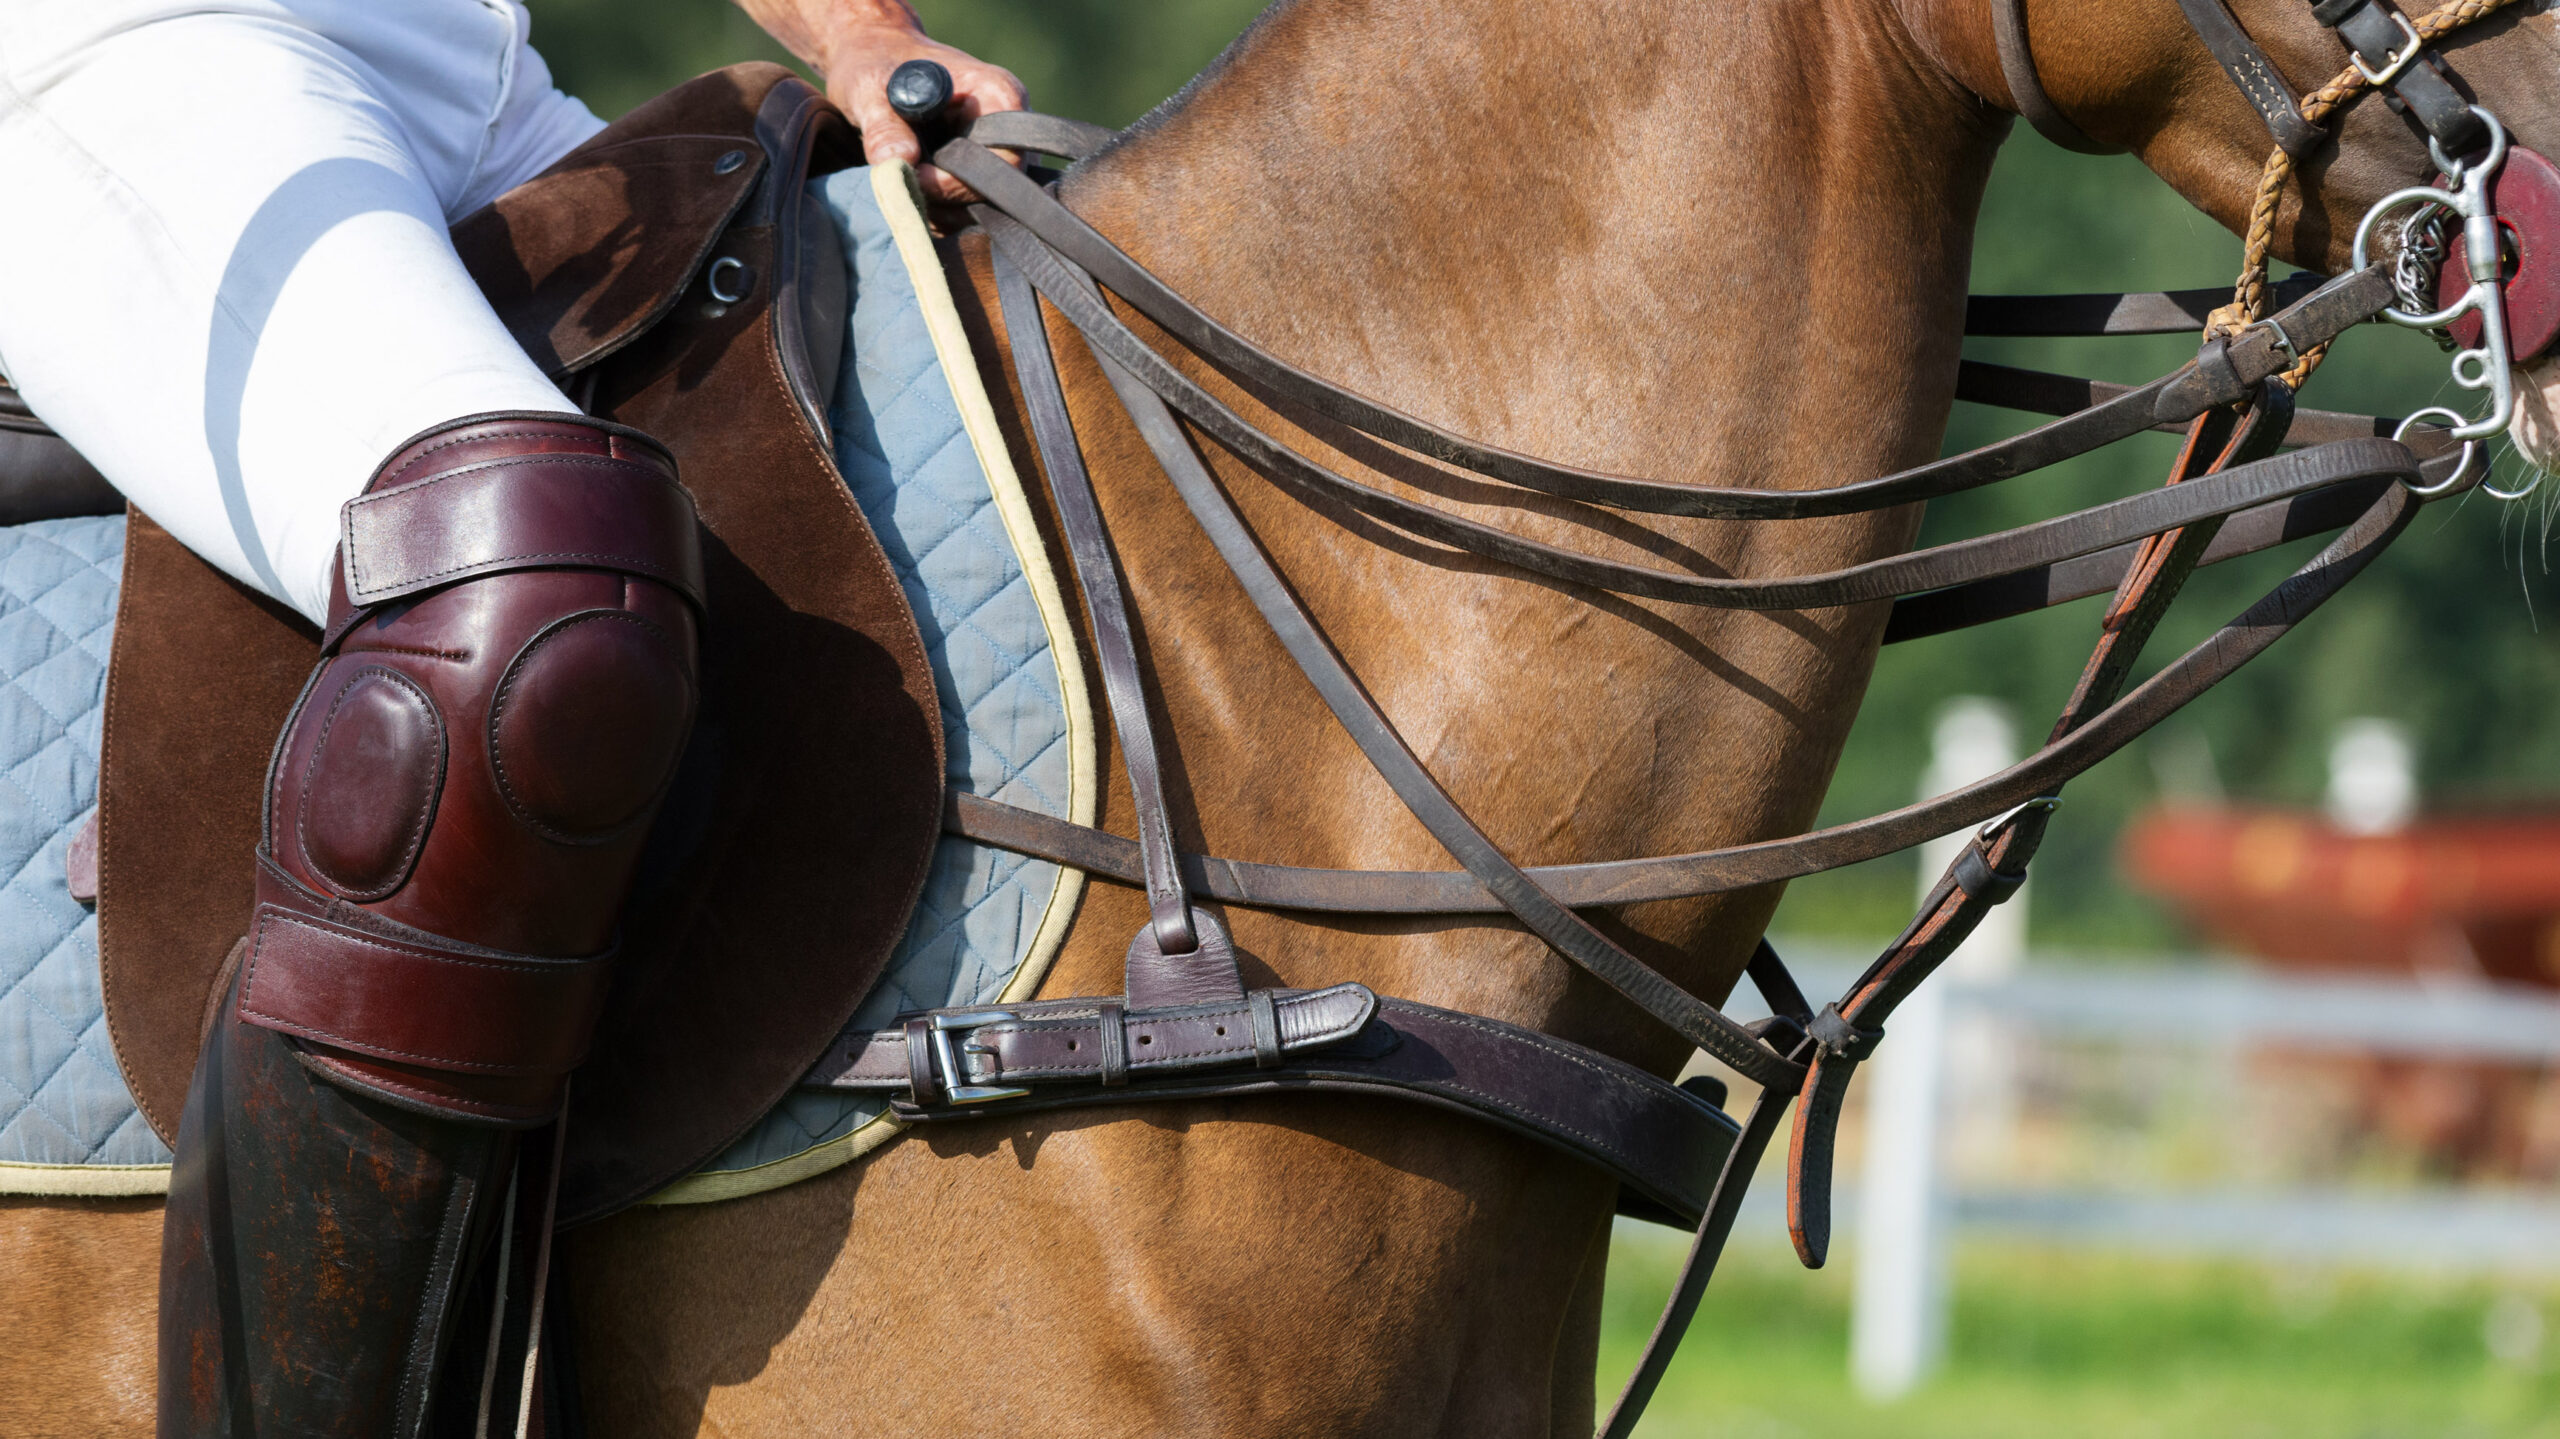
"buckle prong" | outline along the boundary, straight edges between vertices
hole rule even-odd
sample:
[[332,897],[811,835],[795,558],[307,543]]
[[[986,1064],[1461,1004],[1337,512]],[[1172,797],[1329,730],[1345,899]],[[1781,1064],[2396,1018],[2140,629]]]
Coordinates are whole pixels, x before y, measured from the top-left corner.
[[[951,1038],[952,1031],[1017,1020],[1017,1015],[1006,1011],[986,1010],[959,1012],[936,1012],[929,1017],[934,1058],[944,1097],[949,1104],[964,1105],[1027,1096],[1031,1091],[1026,1088],[968,1083]],[[993,1053],[977,1046],[967,1046],[975,1053]]]
[[2377,87],[2385,87],[2401,75],[2422,54],[2426,43],[2405,13],[2394,12],[2391,17],[2406,38],[2406,45],[2399,53],[2388,56],[2388,62],[2379,72],[2367,65],[2360,51],[2350,47],[2351,62],[2369,83]]

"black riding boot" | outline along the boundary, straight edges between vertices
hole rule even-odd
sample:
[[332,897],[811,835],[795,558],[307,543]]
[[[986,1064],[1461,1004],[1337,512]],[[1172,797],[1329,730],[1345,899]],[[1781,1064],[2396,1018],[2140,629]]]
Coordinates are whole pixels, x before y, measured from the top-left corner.
[[[518,1162],[527,1147],[546,1158],[568,1078],[591,1038],[631,868],[692,721],[700,562],[692,509],[663,450],[635,432],[574,417],[514,415],[455,422],[403,446],[347,508],[337,594],[320,664],[287,723],[270,771],[256,906],[238,972],[210,1028],[181,1125],[163,1240],[159,1431],[163,1439],[300,1435],[387,1439],[467,1432],[491,1383],[476,1352],[467,1375],[443,1375],[456,1332],[490,1327],[456,1300],[506,1283],[489,1275],[512,1181],[543,1190],[551,1166]],[[514,1209],[530,1249],[548,1218],[539,1203]]]

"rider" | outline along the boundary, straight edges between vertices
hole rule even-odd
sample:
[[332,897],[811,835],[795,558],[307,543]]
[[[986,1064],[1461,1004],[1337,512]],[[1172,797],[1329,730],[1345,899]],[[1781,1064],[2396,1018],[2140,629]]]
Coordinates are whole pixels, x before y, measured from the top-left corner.
[[[637,431],[585,418],[510,338],[456,258],[447,227],[596,135],[603,123],[552,84],[518,0],[14,0],[0,11],[0,163],[12,204],[0,237],[0,365],[30,404],[142,510],[209,562],[323,627],[325,655],[279,741],[244,966],[265,995],[393,998],[325,1039],[238,999],[210,1029],[179,1137],[163,1250],[161,1434],[420,1434],[469,1253],[485,1250],[521,1135],[559,1112],[563,1080],[533,1061],[580,1051],[640,837],[691,723],[699,567],[690,507],[665,451]],[[905,0],[739,0],[753,17],[822,76],[875,161],[919,159],[918,141],[883,98],[888,72],[916,56],[947,66],[964,114],[1020,107],[1014,76],[926,38]],[[530,1062],[478,1074],[396,1059],[419,1033]],[[960,199],[957,182],[926,169],[928,193]]]

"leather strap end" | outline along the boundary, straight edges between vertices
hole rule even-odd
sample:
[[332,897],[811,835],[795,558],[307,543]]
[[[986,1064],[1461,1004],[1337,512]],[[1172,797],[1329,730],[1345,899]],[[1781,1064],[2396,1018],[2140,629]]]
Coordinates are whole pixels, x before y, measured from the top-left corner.
[[1837,1126],[1850,1077],[1858,1061],[1835,1057],[1826,1050],[1815,1056],[1793,1126],[1788,1164],[1787,1219],[1790,1240],[1803,1266],[1817,1270],[1826,1264],[1832,1232],[1831,1194]]
[[572,961],[438,948],[360,930],[269,901],[254,916],[236,1010],[242,1021],[358,1055],[431,1070],[502,1077],[564,1074],[584,1059],[600,1009],[610,954]]
[[513,570],[579,568],[611,570],[660,582],[702,605],[704,589],[698,522],[692,498],[669,474],[648,465],[604,454],[540,453],[494,460],[360,496],[343,506],[341,524],[341,579],[348,604],[359,611],[464,580]]

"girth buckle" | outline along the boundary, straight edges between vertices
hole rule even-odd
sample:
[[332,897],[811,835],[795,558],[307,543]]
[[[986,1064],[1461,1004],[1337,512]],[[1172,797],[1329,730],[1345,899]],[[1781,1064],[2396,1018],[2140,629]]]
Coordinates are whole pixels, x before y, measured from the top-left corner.
[[[929,1015],[934,1062],[945,1101],[958,1106],[1027,1096],[1031,1091],[1026,1088],[968,1083],[950,1034],[954,1031],[1017,1020],[1018,1016],[1008,1011],[986,1010],[936,1013]],[[982,1046],[963,1044],[957,1048],[991,1056],[995,1052]]]

